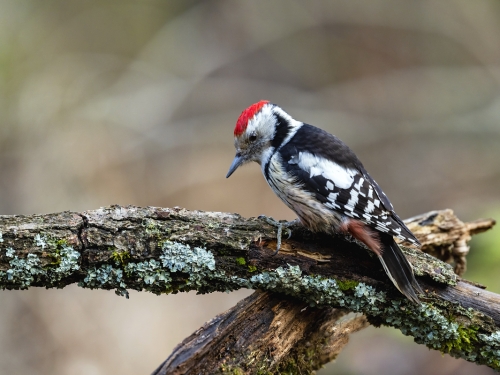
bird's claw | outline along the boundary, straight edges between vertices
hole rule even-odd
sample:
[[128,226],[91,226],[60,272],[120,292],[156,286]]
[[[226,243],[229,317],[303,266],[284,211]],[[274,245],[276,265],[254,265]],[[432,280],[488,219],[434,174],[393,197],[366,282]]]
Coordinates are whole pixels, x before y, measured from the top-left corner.
[[273,254],[273,256],[277,255],[281,247],[282,236],[283,228],[285,228],[285,229],[288,234],[287,240],[291,237],[292,233],[292,231],[289,227],[297,223],[297,220],[295,220],[287,222],[281,222],[277,221],[270,217],[268,217],[264,215],[261,215],[257,217],[264,220],[269,224],[273,226],[277,227],[277,246],[276,250]]

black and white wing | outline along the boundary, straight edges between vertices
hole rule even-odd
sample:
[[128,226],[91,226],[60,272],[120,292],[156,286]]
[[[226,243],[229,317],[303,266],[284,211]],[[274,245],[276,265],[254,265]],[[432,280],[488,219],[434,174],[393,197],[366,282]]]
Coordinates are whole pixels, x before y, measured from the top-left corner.
[[[421,245],[418,241],[394,211],[392,204],[375,181],[366,171],[354,152],[338,138],[318,128],[304,124],[289,142],[280,149],[283,165],[286,171],[295,178],[307,190],[314,194],[316,199],[332,210],[361,221],[378,231],[387,233],[402,240],[417,245]],[[309,150],[315,150],[314,155]]]

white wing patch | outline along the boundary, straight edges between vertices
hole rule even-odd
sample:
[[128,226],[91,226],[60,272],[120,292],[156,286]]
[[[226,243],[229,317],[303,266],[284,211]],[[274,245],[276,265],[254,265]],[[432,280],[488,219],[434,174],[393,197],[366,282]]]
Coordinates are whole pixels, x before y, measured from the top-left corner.
[[326,179],[331,181],[335,187],[342,189],[347,189],[351,187],[354,181],[354,177],[358,172],[356,170],[345,168],[337,164],[322,157],[306,152],[299,152],[298,164],[300,168],[309,173],[311,178],[320,175]]
[[328,208],[335,209],[340,209],[340,206],[336,203],[337,197],[338,199],[339,192],[333,193],[334,192],[330,192],[327,198],[329,202],[325,204]]
[[368,190],[368,195],[367,197],[371,199],[373,199],[373,189],[371,185],[369,185]]
[[375,208],[375,206],[373,202],[373,201],[368,200],[367,207],[365,209],[365,213],[369,214],[373,212]]
[[352,212],[355,210],[355,207],[358,202],[359,198],[359,192],[354,189],[350,190],[350,198],[346,204],[344,208]]

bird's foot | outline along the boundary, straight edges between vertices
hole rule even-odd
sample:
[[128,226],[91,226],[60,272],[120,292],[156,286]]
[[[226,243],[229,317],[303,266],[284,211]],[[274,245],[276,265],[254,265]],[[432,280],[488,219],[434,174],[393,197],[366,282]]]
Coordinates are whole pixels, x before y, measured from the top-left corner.
[[287,240],[291,237],[292,233],[292,231],[290,227],[299,223],[299,219],[296,219],[292,221],[285,222],[277,221],[271,217],[268,217],[264,215],[261,215],[257,218],[265,220],[268,224],[277,227],[277,248],[273,256],[277,255],[280,249],[281,246],[282,234],[284,228],[288,234]]

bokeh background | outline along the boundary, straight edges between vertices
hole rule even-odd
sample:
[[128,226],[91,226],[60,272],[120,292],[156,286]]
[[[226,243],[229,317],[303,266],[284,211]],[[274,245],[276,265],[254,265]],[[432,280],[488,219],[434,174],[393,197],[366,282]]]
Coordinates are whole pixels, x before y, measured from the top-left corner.
[[[294,1],[192,0],[144,1],[0,0],[0,214],[23,214],[92,209],[116,203],[237,212],[248,217],[263,214],[282,219],[295,218],[266,185],[256,164],[238,170],[228,181],[224,178],[233,156],[232,129],[240,112],[254,102],[264,98],[280,105],[294,117],[333,132],[352,147],[388,195],[402,218],[435,209],[452,208],[464,221],[486,216],[500,217],[500,2],[496,0],[417,1],[381,0]],[[129,301],[110,292],[83,290],[75,286],[61,290],[0,291],[0,374],[148,374],[167,357],[175,345],[205,322],[251,292],[245,290],[230,294],[157,296],[132,292]],[[493,371],[428,350],[395,330],[370,328],[353,336],[348,348],[319,374],[489,374]],[[500,293],[500,234],[494,230],[473,240],[467,278],[487,284],[490,289]]]

